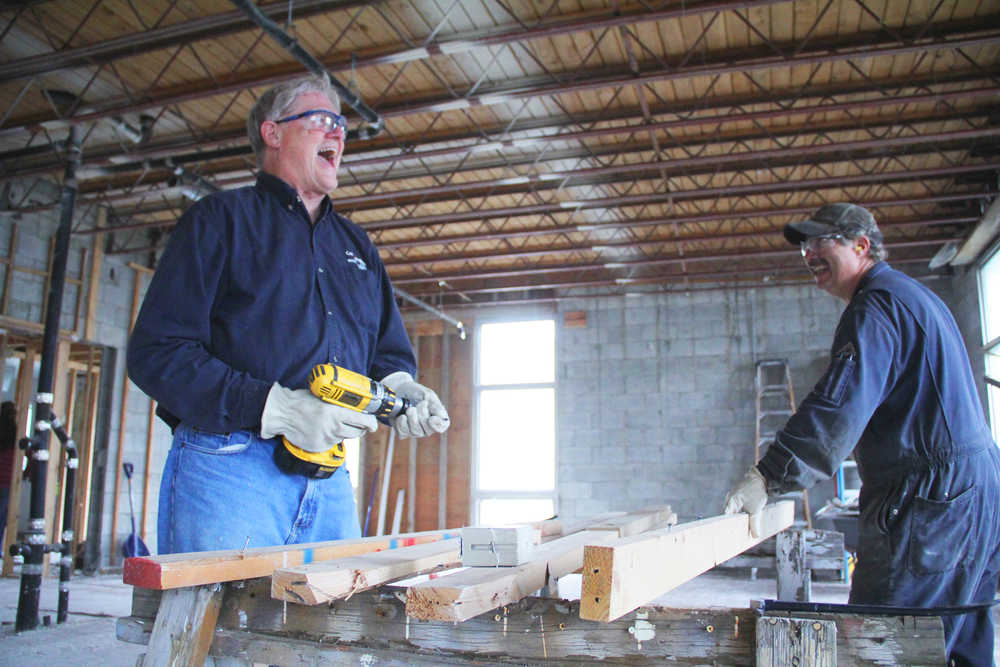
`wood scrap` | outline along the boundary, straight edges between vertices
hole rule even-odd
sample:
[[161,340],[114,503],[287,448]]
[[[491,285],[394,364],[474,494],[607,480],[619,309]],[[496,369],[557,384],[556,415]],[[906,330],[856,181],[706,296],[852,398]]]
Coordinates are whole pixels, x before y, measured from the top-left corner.
[[456,565],[460,558],[460,540],[452,538],[434,542],[295,567],[276,569],[271,578],[271,594],[274,598],[307,605],[315,605],[349,597],[356,593],[393,580]]
[[781,501],[764,507],[761,523],[761,537],[753,537],[750,532],[748,515],[741,513],[708,518],[622,539],[612,544],[587,546],[585,550],[580,614],[584,619],[608,622],[620,617],[791,525],[795,507],[793,501]]
[[175,554],[126,559],[123,574],[124,584],[160,590],[270,576],[276,568],[280,568],[404,547],[458,537],[458,531],[427,531],[394,536],[385,536],[292,545],[284,545],[248,550],[232,550]]

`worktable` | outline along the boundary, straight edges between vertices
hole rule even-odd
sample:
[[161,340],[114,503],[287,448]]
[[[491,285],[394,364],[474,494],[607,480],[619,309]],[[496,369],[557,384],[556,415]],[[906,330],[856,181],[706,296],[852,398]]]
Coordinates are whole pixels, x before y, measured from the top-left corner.
[[[597,662],[612,664],[692,664],[747,665],[764,664],[757,654],[776,656],[772,664],[782,664],[779,653],[788,649],[788,637],[798,636],[801,641],[815,640],[816,665],[881,665],[944,664],[942,625],[937,617],[862,617],[850,615],[798,614],[793,622],[784,613],[760,617],[750,608],[679,609],[647,605],[615,621],[604,623],[580,619],[578,601],[532,596],[461,623],[410,619],[405,614],[405,588],[385,585],[329,604],[313,606],[293,604],[270,598],[270,578],[263,577],[167,592],[134,588],[132,615],[118,620],[118,639],[147,644],[157,615],[167,613],[160,600],[165,593],[191,593],[219,586],[219,616],[210,637],[209,655],[224,665],[268,664],[289,667],[303,665],[579,664]],[[147,655],[144,665],[166,664],[163,655]],[[761,634],[766,635],[763,649],[757,646]]]

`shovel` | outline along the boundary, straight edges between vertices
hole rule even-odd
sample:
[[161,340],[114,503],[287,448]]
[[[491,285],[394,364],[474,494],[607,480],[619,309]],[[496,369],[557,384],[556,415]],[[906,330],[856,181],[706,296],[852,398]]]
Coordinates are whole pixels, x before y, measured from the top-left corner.
[[124,473],[128,481],[130,515],[131,521],[131,533],[122,545],[122,552],[124,557],[150,556],[150,551],[143,541],[138,535],[136,531],[132,492],[132,482],[133,464],[128,462],[122,463]]

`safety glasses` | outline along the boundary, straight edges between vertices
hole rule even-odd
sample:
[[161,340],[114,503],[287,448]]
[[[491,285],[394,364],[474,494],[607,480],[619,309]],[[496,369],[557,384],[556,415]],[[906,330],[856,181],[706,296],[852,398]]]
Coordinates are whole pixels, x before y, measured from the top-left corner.
[[300,119],[303,119],[308,128],[322,130],[327,133],[336,131],[338,128],[346,130],[346,117],[325,109],[313,109],[279,119],[273,122],[280,124],[289,122]]
[[845,237],[840,234],[835,233],[831,234],[816,236],[806,239],[800,243],[801,254],[805,256],[807,252],[816,253],[822,248],[831,246]]

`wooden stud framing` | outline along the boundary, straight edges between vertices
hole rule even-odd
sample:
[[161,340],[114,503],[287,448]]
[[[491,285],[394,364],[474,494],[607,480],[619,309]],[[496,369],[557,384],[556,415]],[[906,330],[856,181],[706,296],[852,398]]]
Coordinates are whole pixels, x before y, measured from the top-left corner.
[[[37,354],[35,350],[28,348],[21,360],[18,374],[16,396],[17,430],[19,438],[27,432],[28,408],[33,397],[34,365]],[[24,464],[24,451],[18,448],[15,453],[15,472],[9,492],[11,500],[8,507],[7,528],[3,548],[5,554],[9,552],[10,545],[15,541],[18,524],[20,502],[14,500],[20,498],[23,481],[21,471]],[[13,558],[3,558],[3,576],[9,576],[13,573]]]

